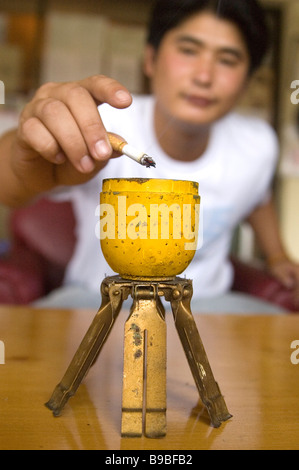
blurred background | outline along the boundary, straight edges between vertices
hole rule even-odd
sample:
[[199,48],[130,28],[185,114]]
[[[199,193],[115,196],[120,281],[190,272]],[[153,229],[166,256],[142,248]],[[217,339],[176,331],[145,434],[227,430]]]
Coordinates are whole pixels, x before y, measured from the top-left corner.
[[[16,125],[20,111],[39,85],[48,81],[62,81],[79,79],[93,74],[102,73],[118,79],[133,93],[144,93],[149,89],[142,70],[142,62],[147,20],[153,0],[0,0],[0,79],[5,85],[5,103],[0,99],[0,134]],[[277,131],[281,147],[281,154],[274,185],[275,196],[279,214],[283,237],[288,253],[299,262],[299,0],[262,0],[266,8],[272,35],[272,48],[263,66],[253,78],[248,93],[240,105],[240,111],[261,116],[269,121]],[[242,224],[236,237],[235,248],[239,257],[245,261],[251,261],[260,257],[252,233],[246,224]],[[7,222],[10,210],[0,205],[0,254],[8,248],[10,235]],[[297,92],[290,85],[298,79]],[[295,93],[298,103],[292,103],[291,96]]]

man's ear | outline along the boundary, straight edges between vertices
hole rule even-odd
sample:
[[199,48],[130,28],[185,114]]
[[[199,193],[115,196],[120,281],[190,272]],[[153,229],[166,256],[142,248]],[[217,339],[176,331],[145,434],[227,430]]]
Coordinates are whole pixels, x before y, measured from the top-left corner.
[[156,52],[153,46],[149,44],[147,44],[145,48],[144,55],[144,65],[143,67],[145,75],[149,78],[152,78],[154,71],[154,64],[155,60]]

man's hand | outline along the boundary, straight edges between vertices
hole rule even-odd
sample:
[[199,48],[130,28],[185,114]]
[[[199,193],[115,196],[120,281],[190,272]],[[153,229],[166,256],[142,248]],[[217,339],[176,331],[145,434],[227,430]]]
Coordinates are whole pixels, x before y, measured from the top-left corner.
[[295,305],[299,307],[299,265],[290,260],[285,250],[281,239],[278,220],[273,200],[270,200],[265,204],[255,209],[248,218],[248,220],[254,230],[257,240],[265,255],[269,272],[276,278],[286,287],[293,291]]
[[126,108],[131,104],[132,98],[127,89],[113,79],[99,75],[75,82],[61,83],[49,83],[41,86],[31,101],[25,107],[20,118],[20,122],[12,148],[12,170],[29,191],[38,192],[49,190],[56,186],[65,185],[81,184],[92,178],[100,169],[104,167],[111,156],[116,156],[113,152],[97,108],[98,104],[107,103],[116,108]]
[[268,269],[271,274],[282,283],[285,287],[289,289],[293,292],[294,300],[294,304],[299,307],[299,265],[287,259],[282,259],[280,260],[279,259],[268,262]]

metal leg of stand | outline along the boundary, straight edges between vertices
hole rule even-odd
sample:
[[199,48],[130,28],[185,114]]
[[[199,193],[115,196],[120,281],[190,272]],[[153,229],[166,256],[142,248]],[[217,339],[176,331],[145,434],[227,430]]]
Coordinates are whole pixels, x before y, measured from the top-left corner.
[[190,307],[192,295],[192,281],[176,278],[172,281],[150,282],[124,280],[117,276],[112,276],[102,281],[102,304],[60,383],[56,387],[46,406],[53,411],[54,416],[58,416],[69,398],[75,394],[84,377],[97,358],[103,345],[109,334],[121,308],[123,301],[131,294],[133,301],[130,315],[125,325],[123,383],[122,422],[121,436],[140,436],[144,433],[148,437],[163,437],[166,433],[166,333],[165,312],[159,297],[163,296],[170,302],[177,331],[202,401],[209,413],[212,425],[218,427],[231,416],[227,409],[224,399],[215,380]]
[[228,410],[225,402],[218,385],[215,380],[202,342],[193,316],[190,307],[190,303],[192,295],[192,286],[190,281],[190,285],[179,285],[173,290],[172,299],[170,299],[176,327],[192,373],[200,395],[201,400],[208,410],[211,420],[212,426],[219,427],[223,421],[228,420],[231,416]]
[[122,436],[127,437],[140,436],[144,433],[146,437],[155,438],[165,436],[166,432],[166,334],[165,311],[157,295],[155,286],[135,286],[134,301],[130,315],[125,325],[124,350],[123,387],[122,412]]
[[53,411],[54,416],[58,416],[70,397],[74,395],[87,372],[95,361],[101,349],[109,334],[122,305],[122,293],[118,286],[108,286],[104,279],[102,286],[102,304],[81,343],[60,383],[56,386],[50,399],[46,404],[49,409]]

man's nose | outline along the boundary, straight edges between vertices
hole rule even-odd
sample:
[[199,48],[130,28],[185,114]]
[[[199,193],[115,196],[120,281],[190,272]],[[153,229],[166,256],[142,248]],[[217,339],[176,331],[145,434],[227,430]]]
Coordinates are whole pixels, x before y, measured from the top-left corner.
[[214,73],[214,65],[213,61],[211,57],[204,56],[200,56],[202,57],[199,57],[194,70],[194,74],[193,78],[195,83],[199,85],[204,86],[206,87],[211,85],[213,81]]

